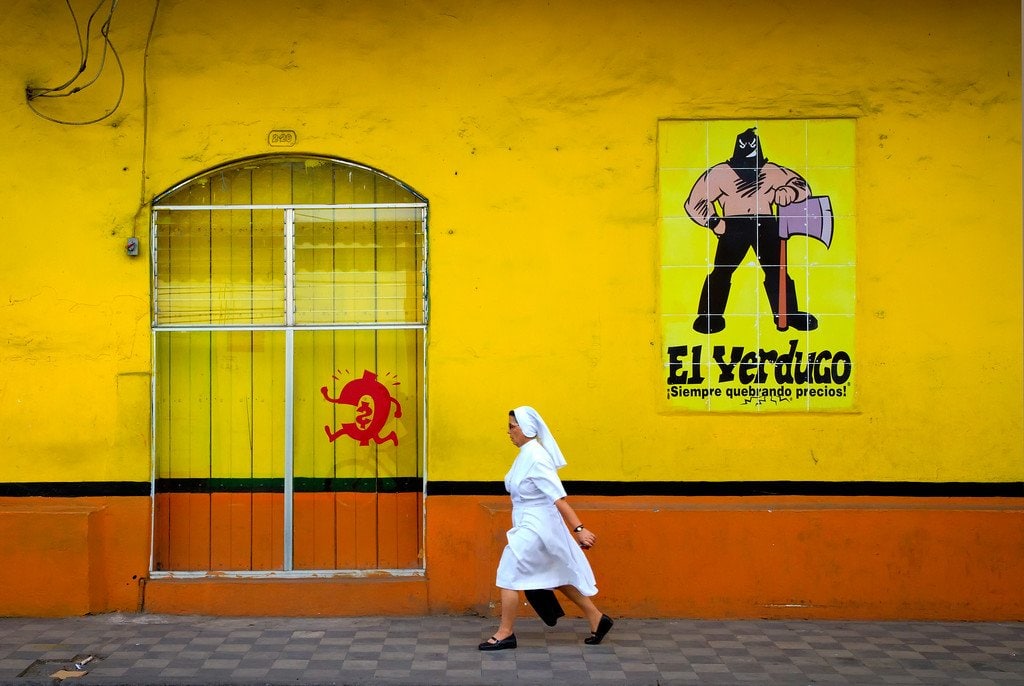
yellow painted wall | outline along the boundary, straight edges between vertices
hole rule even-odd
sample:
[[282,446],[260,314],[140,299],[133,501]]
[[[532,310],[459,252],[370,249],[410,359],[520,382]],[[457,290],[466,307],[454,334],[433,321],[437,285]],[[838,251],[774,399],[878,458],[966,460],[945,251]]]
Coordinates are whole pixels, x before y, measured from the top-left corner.
[[[0,482],[146,481],[150,478],[148,200],[216,164],[282,149],[268,145],[271,130],[295,130],[294,152],[334,156],[373,166],[407,183],[430,201],[430,323],[428,350],[428,479],[440,481],[498,481],[514,455],[504,433],[506,410],[528,402],[545,414],[570,462],[562,479],[609,481],[786,481],[1021,482],[1024,478],[1024,394],[1022,390],[1021,87],[1020,5],[1010,0],[816,3],[678,2],[478,2],[469,0],[357,3],[175,0],[120,2],[109,32],[124,68],[124,96],[111,116],[93,125],[61,125],[34,115],[24,100],[25,86],[57,85],[73,74],[79,58],[71,20],[62,2],[15,0],[2,14],[0,113],[7,131],[0,202]],[[854,413],[775,416],[685,414],[666,411],[658,310],[659,196],[657,166],[659,120],[852,118],[856,131],[858,397]],[[46,115],[75,122],[95,118],[114,106],[120,85],[110,58],[96,85],[70,98],[32,101]],[[123,244],[132,234],[141,238],[143,257],[127,258]],[[95,4],[73,0],[82,23]]]

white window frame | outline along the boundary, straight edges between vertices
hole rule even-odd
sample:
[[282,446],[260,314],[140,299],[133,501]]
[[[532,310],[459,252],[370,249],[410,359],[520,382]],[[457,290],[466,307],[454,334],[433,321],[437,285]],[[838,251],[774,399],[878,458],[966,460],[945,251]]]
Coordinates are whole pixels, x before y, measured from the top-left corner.
[[[422,386],[418,391],[420,406],[419,466],[422,475],[421,510],[419,520],[420,540],[425,540],[425,516],[427,471],[427,335],[429,318],[428,247],[428,204],[424,202],[408,203],[163,205],[153,204],[151,218],[152,358],[154,366],[151,394],[151,534],[149,574],[152,579],[229,578],[311,578],[387,576],[402,577],[421,577],[425,575],[426,555],[424,551],[418,568],[384,569],[295,570],[293,566],[294,480],[293,426],[294,360],[294,333],[300,331],[415,329],[423,332],[421,367]],[[154,570],[156,479],[156,419],[157,415],[156,378],[156,337],[159,332],[180,331],[184,332],[231,331],[283,331],[285,335],[284,514],[284,570],[244,570],[188,571]],[[285,321],[281,324],[172,325],[158,323],[157,218],[161,211],[198,211],[283,210],[285,219],[284,238]],[[297,324],[295,320],[294,279],[294,231],[296,210],[355,210],[402,209],[420,210],[421,231],[423,238],[422,257],[420,266],[423,288],[420,321],[395,323]]]

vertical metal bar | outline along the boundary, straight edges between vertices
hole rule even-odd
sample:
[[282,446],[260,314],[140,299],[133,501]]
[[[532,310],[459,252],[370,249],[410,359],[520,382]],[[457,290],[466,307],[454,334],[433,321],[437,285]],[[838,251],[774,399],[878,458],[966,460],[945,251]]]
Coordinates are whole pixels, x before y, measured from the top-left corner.
[[284,215],[285,225],[284,229],[285,233],[284,257],[285,261],[284,269],[285,291],[285,324],[290,327],[295,325],[294,290],[294,278],[295,264],[294,245],[295,231],[294,227],[295,213],[294,208],[287,208]]
[[294,427],[293,414],[294,368],[294,218],[294,209],[285,209],[285,247],[284,251],[285,263],[284,273],[285,285],[285,368],[284,391],[285,395],[284,418],[284,543],[283,547],[285,571],[291,571],[293,567],[293,523],[294,517],[293,502],[294,490],[293,435]]
[[152,329],[157,323],[157,262],[156,258],[157,224],[157,211],[153,209],[151,213],[150,238],[150,260],[152,272],[152,298],[151,334],[150,419],[150,433],[151,443],[150,458],[151,462],[150,489],[151,508],[150,513],[150,543],[149,570],[154,571],[155,553],[156,490],[157,466],[156,462],[157,450],[157,439],[156,435],[157,415],[156,367],[158,362],[157,353],[157,332]]
[[151,287],[151,325],[156,325],[159,321],[158,294],[158,280],[157,243],[157,217],[158,211],[154,209],[151,213],[150,240]]
[[417,391],[420,397],[419,409],[420,413],[418,436],[420,442],[419,469],[421,476],[421,497],[418,527],[420,548],[423,552],[420,562],[420,568],[425,570],[427,553],[426,544],[427,471],[428,437],[427,424],[429,420],[427,413],[427,359],[429,324],[429,253],[428,228],[428,207],[423,207],[421,211],[421,225],[422,243],[421,266],[423,290],[423,298],[420,323],[423,327],[417,341],[418,353],[421,358],[421,377]]
[[293,500],[294,490],[293,481],[294,477],[293,462],[293,400],[292,393],[294,385],[294,366],[293,362],[294,344],[294,331],[291,327],[285,330],[285,384],[284,469],[284,569],[290,572],[293,568]]
[[421,225],[422,249],[420,263],[421,279],[423,292],[422,292],[421,315],[420,322],[425,328],[429,321],[429,300],[428,296],[429,290],[429,245],[427,232],[428,228],[428,210],[425,206],[421,211]]

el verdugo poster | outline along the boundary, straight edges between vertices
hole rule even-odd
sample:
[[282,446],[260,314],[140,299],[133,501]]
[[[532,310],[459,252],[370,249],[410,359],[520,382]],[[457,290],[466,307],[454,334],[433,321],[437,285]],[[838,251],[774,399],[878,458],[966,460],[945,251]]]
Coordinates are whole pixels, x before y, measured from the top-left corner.
[[704,412],[838,412],[855,410],[856,369],[855,332],[856,275],[855,166],[855,124],[849,119],[771,120],[662,121],[659,126],[660,254],[660,306],[663,396],[669,410]]

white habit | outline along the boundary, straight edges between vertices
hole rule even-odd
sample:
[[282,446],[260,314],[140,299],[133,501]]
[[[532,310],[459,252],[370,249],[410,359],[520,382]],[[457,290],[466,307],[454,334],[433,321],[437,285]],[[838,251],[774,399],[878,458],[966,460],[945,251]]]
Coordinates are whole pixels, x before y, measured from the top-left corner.
[[[497,571],[496,586],[513,590],[533,590],[552,589],[565,585],[572,585],[585,596],[597,595],[595,578],[586,557],[568,529],[554,503],[567,495],[557,474],[557,469],[565,464],[564,459],[554,458],[536,438],[523,445],[505,479],[506,490],[511,494],[513,527],[507,532],[508,544],[504,550]],[[556,444],[554,450],[561,456]]]

